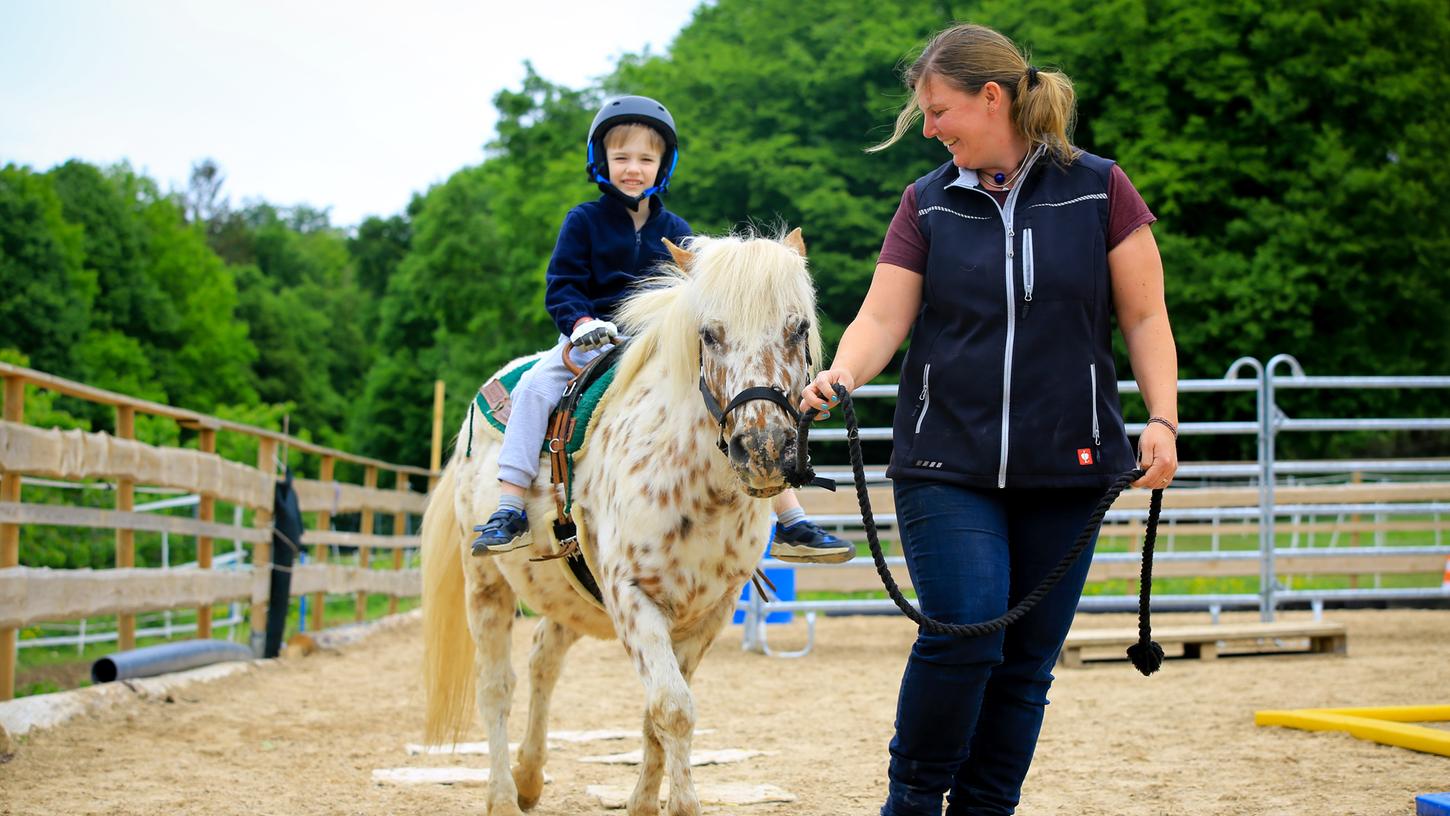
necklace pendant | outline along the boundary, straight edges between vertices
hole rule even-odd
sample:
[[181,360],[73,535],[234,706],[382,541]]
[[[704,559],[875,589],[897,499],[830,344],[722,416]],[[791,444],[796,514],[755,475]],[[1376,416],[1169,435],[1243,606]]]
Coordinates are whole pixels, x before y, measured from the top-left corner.
[[993,180],[996,185],[1001,186],[1006,182],[1006,177],[1004,173],[998,172],[993,175]]

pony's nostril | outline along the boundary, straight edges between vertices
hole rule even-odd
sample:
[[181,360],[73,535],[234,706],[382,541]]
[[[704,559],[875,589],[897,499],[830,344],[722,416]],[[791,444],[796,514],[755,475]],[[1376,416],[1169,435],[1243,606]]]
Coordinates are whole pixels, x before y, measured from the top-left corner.
[[749,455],[744,440],[744,434],[734,434],[729,441],[728,448],[730,460],[737,465],[743,465],[749,462]]

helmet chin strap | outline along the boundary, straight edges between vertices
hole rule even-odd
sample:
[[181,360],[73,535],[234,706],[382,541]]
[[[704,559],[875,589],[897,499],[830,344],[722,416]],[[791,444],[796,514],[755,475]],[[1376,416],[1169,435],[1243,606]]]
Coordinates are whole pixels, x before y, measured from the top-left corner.
[[651,187],[638,196],[630,196],[608,181],[598,181],[598,186],[603,193],[621,202],[628,210],[637,212],[640,204],[658,191],[659,187]]

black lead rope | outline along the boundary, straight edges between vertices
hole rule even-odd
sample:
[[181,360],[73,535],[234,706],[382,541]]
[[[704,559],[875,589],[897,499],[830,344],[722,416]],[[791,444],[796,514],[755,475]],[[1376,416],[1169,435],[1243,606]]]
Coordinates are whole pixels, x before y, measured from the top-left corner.
[[[938,621],[925,616],[903,596],[884,559],[868,495],[856,417],[850,395],[842,385],[835,384],[834,389],[843,411],[857,495],[868,540],[877,571],[891,599],[904,614],[928,632],[956,637],[980,637],[1001,631],[1024,616],[1049,592],[1055,587],[1090,544],[1106,513],[1125,488],[1144,475],[1144,470],[1136,469],[1117,476],[1095,509],[1070,550],[1036,588],[1011,609],[996,619],[979,623],[957,624]],[[1134,666],[1146,677],[1159,669],[1164,655],[1160,645],[1151,640],[1150,601],[1153,555],[1162,500],[1162,489],[1153,489],[1143,547],[1139,597],[1139,641],[1128,648],[1127,653]],[[819,411],[813,408],[801,416],[794,481],[813,478],[806,452],[809,429]]]

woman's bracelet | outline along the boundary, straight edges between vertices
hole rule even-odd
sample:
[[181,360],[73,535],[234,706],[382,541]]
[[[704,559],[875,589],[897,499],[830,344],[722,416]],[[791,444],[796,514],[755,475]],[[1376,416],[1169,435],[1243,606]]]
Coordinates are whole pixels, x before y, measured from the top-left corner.
[[1168,428],[1172,433],[1175,439],[1178,437],[1178,429],[1176,425],[1165,418],[1157,416],[1151,416],[1145,424],[1158,423]]

